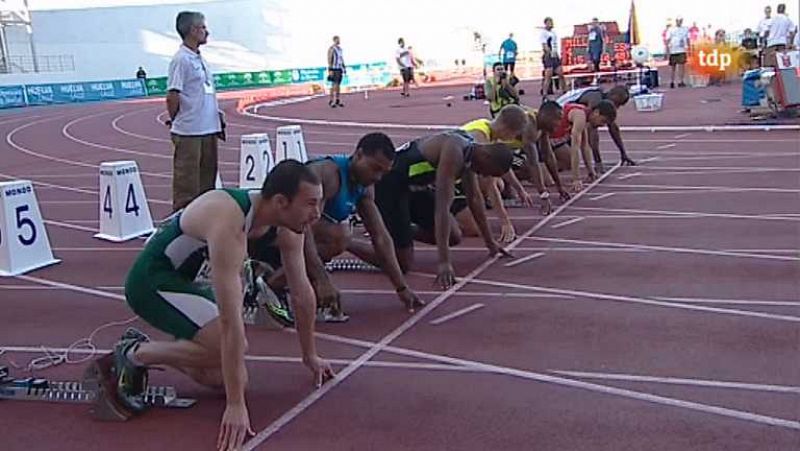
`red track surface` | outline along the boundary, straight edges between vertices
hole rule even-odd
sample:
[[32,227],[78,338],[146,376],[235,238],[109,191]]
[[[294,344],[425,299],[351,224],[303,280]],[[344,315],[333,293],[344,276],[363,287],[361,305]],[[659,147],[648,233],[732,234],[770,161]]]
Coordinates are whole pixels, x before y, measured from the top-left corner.
[[[457,271],[468,282],[413,317],[403,312],[382,275],[335,273],[351,322],[319,326],[321,354],[336,361],[343,378],[313,403],[310,377],[300,363],[255,358],[299,355],[294,334],[249,328],[249,405],[253,427],[262,432],[302,401],[305,407],[262,443],[268,449],[470,449],[660,449],[793,450],[800,444],[800,297],[798,293],[799,158],[797,132],[680,133],[625,133],[631,155],[638,160],[659,157],[639,166],[619,169],[544,224],[536,211],[512,209],[520,234],[540,223],[532,237],[518,242],[515,258],[544,253],[531,260],[488,262],[477,238],[453,249]],[[154,118],[164,109],[160,101],[113,103],[18,110],[0,115],[0,178],[33,180],[54,252],[64,262],[20,277],[0,279],[0,347],[66,347],[104,323],[128,319],[133,315],[119,298],[125,273],[142,241],[113,244],[91,238],[98,218],[98,165],[103,161],[135,159],[140,166],[154,219],[169,213],[171,152],[166,131]],[[124,424],[92,423],[80,405],[0,402],[4,450],[64,449],[213,449],[224,396],[196,386],[173,371],[151,373],[151,383],[176,385],[183,396],[197,397],[198,405],[187,411],[154,411]],[[394,92],[347,96],[345,110],[327,110],[322,99],[265,110],[268,115],[357,121],[453,125],[484,114],[481,104],[455,99],[455,109],[443,106],[443,95],[460,95],[464,87],[416,91],[407,101]],[[698,98],[732,96],[737,87],[669,92],[665,112],[638,115],[630,106],[622,113],[622,125],[726,123],[719,103],[698,104]],[[354,127],[304,126],[305,139],[312,153],[348,152],[365,129]],[[222,153],[224,180],[231,185],[237,179],[239,134],[265,131],[273,135],[277,123],[231,115],[229,143]],[[418,269],[409,281],[429,302],[437,298],[428,275],[436,264],[432,247],[419,247]],[[39,373],[48,378],[78,378],[85,365],[62,365]],[[98,347],[108,349],[125,327],[104,329],[95,337]],[[23,364],[40,353],[8,350],[0,362]],[[486,306],[436,326],[430,321],[478,303]],[[97,289],[107,296],[47,286],[48,280]],[[389,130],[397,144],[420,133],[414,130]],[[615,150],[604,140],[606,161],[616,161]],[[620,375],[652,377],[635,382]]]

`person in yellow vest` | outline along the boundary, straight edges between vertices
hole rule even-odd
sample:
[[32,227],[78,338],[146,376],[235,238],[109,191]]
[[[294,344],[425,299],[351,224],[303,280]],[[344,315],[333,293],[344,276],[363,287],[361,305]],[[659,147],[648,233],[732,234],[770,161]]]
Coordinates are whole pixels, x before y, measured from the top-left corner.
[[502,63],[498,62],[493,65],[493,74],[485,81],[485,94],[490,106],[490,114],[493,119],[498,114],[503,107],[514,104],[519,104],[519,94],[508,76]]
[[[478,119],[462,125],[460,129],[466,132],[479,143],[509,142],[521,135],[527,123],[527,114],[521,107],[514,105],[509,105],[502,108],[494,119]],[[479,176],[479,185],[482,192],[501,222],[501,230],[500,241],[506,243],[513,241],[516,235],[512,221],[505,207],[500,193],[506,182],[525,206],[533,206],[533,200],[512,171],[508,171],[502,178]],[[467,236],[479,236],[479,231],[470,213],[466,210],[462,210],[455,214],[463,233]]]
[[[548,100],[539,110],[528,107],[507,106],[502,109],[500,115],[494,120],[480,119],[467,123],[460,128],[467,131],[478,141],[505,142],[514,150],[513,170],[501,179],[494,179],[494,184],[483,179],[482,189],[502,223],[501,240],[513,241],[515,234],[513,225],[502,201],[500,193],[504,187],[504,181],[517,194],[524,205],[533,206],[533,200],[522,186],[520,180],[529,180],[539,194],[542,215],[550,214],[552,207],[541,166],[544,163],[563,201],[570,200],[570,195],[563,187],[559,178],[557,161],[549,142],[549,133],[554,130],[561,119],[561,107],[556,103]],[[524,127],[509,139],[508,128],[503,118],[504,113],[522,110],[526,119]],[[465,236],[477,236],[478,232],[477,226],[469,215],[462,211],[455,215]]]

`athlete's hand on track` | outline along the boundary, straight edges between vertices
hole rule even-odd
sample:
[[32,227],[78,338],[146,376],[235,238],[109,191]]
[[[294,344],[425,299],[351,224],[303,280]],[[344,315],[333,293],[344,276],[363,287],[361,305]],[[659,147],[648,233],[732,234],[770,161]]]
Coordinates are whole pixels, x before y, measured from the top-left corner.
[[218,451],[232,451],[239,450],[247,437],[255,435],[255,432],[252,430],[246,405],[228,404],[225,410],[219,431],[217,447]]
[[499,239],[501,243],[507,244],[511,242],[516,238],[516,234],[515,229],[513,223],[509,222],[502,225],[501,230],[500,238]]
[[407,287],[404,287],[403,289],[397,292],[401,302],[405,305],[409,313],[413,313],[417,307],[422,307],[426,305],[424,301],[422,301],[414,291]]
[[455,284],[456,280],[454,269],[450,263],[439,263],[437,271],[437,275],[434,283],[443,289],[448,289]]
[[306,357],[303,358],[303,362],[312,373],[314,378],[314,383],[316,388],[320,388],[323,384],[334,377],[335,377],[335,373],[328,362],[317,355]]

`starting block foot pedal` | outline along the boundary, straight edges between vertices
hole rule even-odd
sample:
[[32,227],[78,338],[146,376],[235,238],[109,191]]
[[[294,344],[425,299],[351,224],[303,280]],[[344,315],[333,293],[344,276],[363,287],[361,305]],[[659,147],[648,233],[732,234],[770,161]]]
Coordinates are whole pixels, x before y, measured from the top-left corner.
[[89,411],[93,418],[100,421],[126,421],[135,415],[134,413],[122,405],[117,398],[115,386],[112,383],[111,370],[113,363],[113,354],[109,354],[92,362],[85,372],[82,385],[83,390],[95,393]]

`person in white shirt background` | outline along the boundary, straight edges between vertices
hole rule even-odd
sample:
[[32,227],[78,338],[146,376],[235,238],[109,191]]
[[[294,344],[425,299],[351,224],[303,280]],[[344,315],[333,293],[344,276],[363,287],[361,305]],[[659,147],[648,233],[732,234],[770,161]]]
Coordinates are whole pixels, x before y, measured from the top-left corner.
[[771,6],[765,6],[764,11],[765,17],[759,22],[757,30],[760,41],[761,47],[765,49],[766,47],[766,36],[771,24],[772,20],[771,14],[772,12]]
[[401,96],[406,97],[410,97],[409,86],[414,78],[414,63],[412,59],[412,56],[409,50],[405,48],[405,43],[403,38],[399,38],[398,43],[399,47],[396,51],[396,60],[400,70],[403,81],[403,86]]
[[546,98],[548,95],[553,93],[551,83],[553,75],[557,75],[560,84],[559,89],[563,95],[566,91],[566,83],[563,72],[562,63],[560,56],[560,44],[557,34],[553,31],[554,23],[552,18],[548,17],[544,19],[545,29],[541,31],[540,38],[540,42],[543,52],[542,60],[544,69],[544,78],[542,88],[542,96]]
[[185,11],[179,13],[176,19],[176,29],[182,39],[182,44],[170,63],[169,68],[166,102],[169,119],[166,124],[170,129],[174,150],[173,165],[173,211],[180,210],[195,198],[206,191],[214,189],[216,180],[218,160],[218,139],[225,139],[225,127],[224,118],[217,101],[213,75],[200,52],[200,46],[206,44],[209,35],[203,14],[197,12]]
[[766,33],[766,38],[767,42],[766,46],[765,63],[766,66],[777,66],[777,53],[785,51],[788,46],[792,44],[795,32],[795,25],[785,13],[786,7],[785,3],[777,5],[777,15],[773,17],[769,27]]
[[687,53],[689,49],[689,33],[687,28],[683,26],[683,17],[676,17],[676,26],[671,28],[667,36],[666,49],[666,54],[671,68],[670,83],[670,88],[674,88],[676,71],[679,73],[679,87],[685,87],[685,67],[687,60]]
[[329,47],[327,56],[328,64],[328,80],[331,84],[329,106],[333,108],[345,106],[340,99],[340,88],[346,68],[344,61],[343,54],[340,44],[340,40],[339,36],[333,36],[333,44]]

